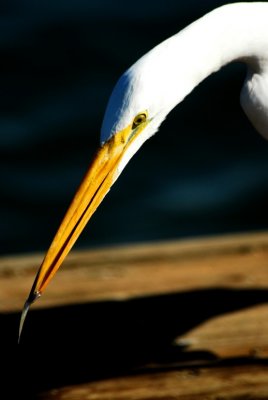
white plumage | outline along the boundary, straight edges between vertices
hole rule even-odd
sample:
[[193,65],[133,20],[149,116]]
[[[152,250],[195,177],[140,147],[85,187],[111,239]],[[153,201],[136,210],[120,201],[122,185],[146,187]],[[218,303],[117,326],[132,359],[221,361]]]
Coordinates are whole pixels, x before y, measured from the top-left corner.
[[[179,103],[205,78],[225,65],[233,61],[244,61],[248,66],[248,73],[242,92],[242,105],[254,125],[261,125],[261,128],[255,127],[264,135],[268,136],[268,25],[268,3],[237,3],[223,6],[206,15],[175,35],[166,40],[147,53],[125,72],[118,81],[110,98],[104,118],[101,133],[101,142],[103,143],[109,139],[111,135],[125,128],[140,111],[147,110],[151,121],[146,130],[148,134],[143,136],[150,137],[169,112]],[[263,119],[262,123],[257,122]]]

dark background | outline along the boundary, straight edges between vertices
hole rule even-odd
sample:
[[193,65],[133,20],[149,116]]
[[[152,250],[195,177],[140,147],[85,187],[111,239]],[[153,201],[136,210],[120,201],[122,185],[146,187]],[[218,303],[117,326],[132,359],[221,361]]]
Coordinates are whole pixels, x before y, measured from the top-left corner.
[[[46,250],[81,179],[99,143],[100,126],[109,95],[119,75],[149,49],[213,8],[227,2],[221,1],[189,1],[167,0],[163,2],[135,0],[135,2],[94,0],[65,0],[59,1],[9,0],[1,1],[0,10],[0,85],[1,89],[0,112],[1,191],[0,206],[0,250],[2,254]],[[92,219],[75,247],[91,247],[117,243],[134,242],[267,229],[268,225],[268,144],[252,127],[240,108],[239,94],[246,72],[245,65],[235,64],[226,67],[205,81],[171,113],[157,134],[147,142],[130,163]]]
[[[0,129],[1,175],[0,220],[0,250],[1,254],[38,251],[45,251],[99,143],[100,126],[109,95],[120,74],[149,49],[213,8],[226,2],[220,1],[179,0],[122,2],[98,0],[1,0],[0,5]],[[205,81],[171,113],[157,134],[146,143],[126,168],[78,241],[76,247],[89,247],[113,244],[268,229],[268,145],[251,126],[239,106],[239,94],[246,72],[245,66],[237,64],[228,66]],[[0,314],[1,363],[4,371],[1,376],[1,397],[8,399],[21,398],[36,399],[36,393],[47,389],[130,373],[142,365],[166,365],[189,360],[191,365],[213,359],[215,355],[205,352],[188,354],[170,344],[176,337],[214,316],[267,301],[267,290],[231,290],[227,288],[175,293],[121,301],[110,301],[31,310],[24,328],[21,344],[16,346],[20,312]]]

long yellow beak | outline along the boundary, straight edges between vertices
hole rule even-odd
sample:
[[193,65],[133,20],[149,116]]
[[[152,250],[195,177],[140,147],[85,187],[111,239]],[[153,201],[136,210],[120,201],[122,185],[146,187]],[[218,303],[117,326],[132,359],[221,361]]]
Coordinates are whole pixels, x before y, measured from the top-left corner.
[[112,136],[110,140],[103,145],[98,151],[74,197],[72,202],[58,230],[44,259],[37,274],[28,298],[26,302],[22,313],[19,331],[20,336],[25,318],[30,305],[34,301],[40,296],[64,260],[87,223],[119,175],[118,167],[121,160],[126,151],[133,141],[131,125]]

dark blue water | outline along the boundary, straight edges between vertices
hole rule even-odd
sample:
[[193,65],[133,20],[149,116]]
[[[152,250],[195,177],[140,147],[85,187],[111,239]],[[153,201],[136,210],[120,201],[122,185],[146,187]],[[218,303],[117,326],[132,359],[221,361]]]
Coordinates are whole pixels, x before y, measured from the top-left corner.
[[[113,86],[120,74],[141,55],[155,45],[214,7],[224,3],[219,1],[149,1],[121,2],[93,0],[38,1],[34,0],[1,1],[0,12],[0,81],[1,89],[0,112],[1,189],[0,210],[1,227],[0,236],[0,250],[2,254],[46,249],[99,143],[99,131],[106,103]],[[245,117],[239,105],[239,93],[246,71],[244,66],[238,64],[227,67],[201,84],[188,98],[171,113],[156,136],[149,140],[133,159],[94,216],[78,242],[77,247],[113,244],[266,229],[268,225],[268,143],[257,134]]]

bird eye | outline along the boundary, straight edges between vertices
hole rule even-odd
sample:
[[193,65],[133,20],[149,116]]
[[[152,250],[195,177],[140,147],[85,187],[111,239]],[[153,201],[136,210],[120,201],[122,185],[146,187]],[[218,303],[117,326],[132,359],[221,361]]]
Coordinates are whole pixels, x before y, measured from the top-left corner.
[[139,114],[134,118],[132,125],[132,129],[135,129],[140,125],[146,121],[147,117],[147,114],[148,113],[144,112]]

